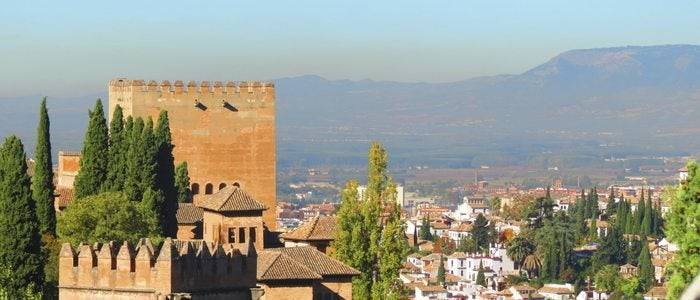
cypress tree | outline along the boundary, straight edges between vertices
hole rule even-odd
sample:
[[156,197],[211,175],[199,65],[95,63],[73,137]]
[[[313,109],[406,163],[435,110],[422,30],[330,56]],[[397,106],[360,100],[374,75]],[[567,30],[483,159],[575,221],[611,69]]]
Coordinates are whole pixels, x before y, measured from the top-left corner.
[[641,244],[641,248],[638,261],[638,269],[639,279],[641,284],[645,290],[649,290],[653,286],[655,281],[654,273],[654,267],[651,261],[650,250],[649,252],[647,237],[644,235],[642,235]]
[[634,229],[634,233],[639,234],[643,233],[642,232],[642,225],[643,219],[645,212],[645,205],[644,190],[642,189],[641,195],[638,201],[637,210],[635,211],[633,223]]
[[432,241],[433,237],[430,230],[430,223],[427,215],[423,217],[423,218],[420,229],[420,238],[424,240],[427,240]]
[[39,122],[37,132],[37,141],[34,156],[35,163],[31,186],[32,196],[36,204],[36,212],[39,223],[41,233],[55,235],[55,225],[56,221],[55,210],[53,204],[54,199],[53,194],[55,188],[53,182],[53,168],[50,137],[50,122],[46,105],[46,97],[44,97],[41,102],[39,114]]
[[80,170],[75,179],[74,188],[75,198],[79,199],[86,196],[98,194],[103,188],[107,179],[108,155],[108,147],[109,141],[108,134],[108,130],[101,100],[97,99],[93,110],[89,112],[90,118],[83,145],[80,161]]
[[589,235],[590,239],[594,240],[598,238],[597,231],[597,219],[593,219],[592,218],[591,223],[589,230]]
[[[438,267],[437,280],[439,285],[444,287],[446,279],[445,280],[446,274],[444,273],[446,273],[444,265],[444,262],[441,256],[440,261],[440,263]],[[483,277],[483,271],[480,267],[480,271],[482,271],[482,275]],[[478,280],[478,276],[477,275],[477,280]],[[477,282],[478,285],[478,281]]]
[[480,260],[479,268],[477,273],[476,282],[477,285],[482,285],[480,286],[486,287],[486,283],[483,265],[483,262]]
[[41,250],[41,242],[39,233],[40,227],[37,217],[30,187],[31,183],[27,173],[26,156],[21,141],[15,136],[9,136],[0,149],[0,268],[4,271],[0,275],[0,287],[9,299],[21,299],[33,286],[37,292],[42,286],[43,274],[43,266]]
[[177,192],[177,201],[181,203],[191,202],[190,177],[189,179],[188,171],[187,162],[182,162],[177,166],[176,171],[175,184]]
[[126,132],[122,108],[118,104],[115,108],[110,124],[109,145],[109,155],[107,179],[108,184],[106,188],[110,191],[120,191],[124,189],[125,180],[125,176],[127,172],[127,166],[126,161],[127,157],[128,145],[126,141]]
[[597,190],[598,189],[594,187],[594,188],[590,190],[589,199],[590,203],[589,204],[590,209],[590,213],[589,217],[594,219],[598,218],[599,214],[598,197]]
[[488,222],[485,217],[480,213],[476,218],[474,222],[470,233],[479,251],[483,251],[488,250],[489,245],[489,241]]
[[157,171],[158,163],[157,159],[158,149],[156,138],[154,134],[153,119],[149,116],[145,121],[144,127],[141,134],[143,162],[141,169],[141,190],[144,191],[149,188],[156,190],[160,190],[157,184]]
[[622,232],[626,232],[625,223],[628,209],[627,204],[621,194],[619,203],[617,205],[617,212],[615,218],[615,227],[619,229]]
[[589,191],[587,198],[583,189],[581,192],[581,198],[584,203],[584,218],[589,218],[589,217],[591,214],[592,209],[590,203],[591,203],[590,199],[591,195]]
[[[650,197],[647,201],[643,214],[641,226],[641,230],[640,231],[642,235],[646,236],[652,234],[651,229],[652,231],[652,213],[653,209]],[[650,193],[647,194],[650,196]]]
[[610,190],[610,192],[608,198],[608,202],[606,206],[606,212],[605,216],[609,219],[614,213],[617,209],[615,199],[615,194],[614,189],[611,185]]
[[160,215],[164,230],[164,235],[172,237],[176,237],[177,231],[177,223],[176,214],[178,206],[178,191],[176,185],[176,172],[174,162],[172,138],[169,124],[169,120],[167,111],[161,111],[154,131],[154,135],[157,151],[157,160],[156,185],[163,193],[165,202],[161,208]]
[[[142,134],[144,127],[144,123],[142,118],[137,118],[130,122],[128,118],[125,128],[129,128],[129,146],[127,154],[127,175],[125,180],[124,192],[128,200],[136,201],[140,201],[143,193],[141,186],[142,168],[144,164],[144,144],[142,138]],[[128,125],[133,124],[129,127]]]

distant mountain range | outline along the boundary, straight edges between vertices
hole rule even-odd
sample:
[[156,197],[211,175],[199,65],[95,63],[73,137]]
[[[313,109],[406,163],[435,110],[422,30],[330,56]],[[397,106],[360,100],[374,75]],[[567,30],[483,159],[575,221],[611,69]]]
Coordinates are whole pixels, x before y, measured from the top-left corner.
[[[397,164],[424,164],[454,167],[519,163],[562,165],[588,163],[606,157],[638,154],[679,155],[700,153],[700,46],[688,45],[605,48],[567,51],[522,74],[475,78],[451,83],[410,83],[364,80],[329,80],[311,75],[276,80],[278,116],[278,157],[280,165],[363,164],[369,141],[377,138],[388,146],[393,162]],[[78,149],[87,118],[86,113],[97,95],[72,99],[54,99],[50,101],[55,149]],[[38,97],[0,100],[0,137],[14,131],[25,137],[33,137],[37,110]]]

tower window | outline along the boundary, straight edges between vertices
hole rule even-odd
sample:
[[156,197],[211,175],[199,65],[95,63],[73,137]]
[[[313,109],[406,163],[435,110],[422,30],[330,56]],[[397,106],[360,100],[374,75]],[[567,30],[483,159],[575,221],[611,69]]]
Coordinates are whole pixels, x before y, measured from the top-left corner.
[[235,243],[235,234],[236,228],[228,228],[228,243]]
[[243,227],[239,228],[239,243],[245,243],[245,229],[246,228]]
[[240,184],[238,182],[234,182],[233,185],[234,186],[238,188],[240,188]]
[[249,230],[250,241],[253,243],[257,242],[256,241],[256,227],[250,227]]
[[219,186],[219,190],[223,189],[227,186],[226,183],[221,183]]
[[191,186],[191,193],[194,195],[199,194],[199,184],[197,183],[193,183]]
[[213,185],[211,183],[207,183],[205,187],[205,194],[212,194],[213,192]]

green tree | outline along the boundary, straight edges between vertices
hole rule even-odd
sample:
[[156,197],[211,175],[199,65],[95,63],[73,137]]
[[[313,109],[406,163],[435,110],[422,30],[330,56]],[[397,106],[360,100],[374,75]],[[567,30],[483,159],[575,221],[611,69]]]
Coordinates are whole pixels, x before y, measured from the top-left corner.
[[[349,181],[342,193],[342,199],[338,214],[338,230],[333,244],[336,250],[335,257],[360,271],[362,274],[353,279],[353,298],[366,299],[373,298],[378,299],[399,297],[401,293],[401,286],[396,280],[400,265],[393,262],[403,261],[408,252],[408,247],[403,232],[403,224],[400,218],[400,212],[396,204],[396,187],[387,173],[387,152],[379,143],[373,142],[370,148],[368,156],[368,181],[366,189],[361,200],[357,199],[357,182]],[[382,208],[389,215],[386,219],[381,218]],[[387,252],[381,248],[395,249]]]
[[115,108],[110,124],[109,137],[109,151],[107,182],[107,190],[112,191],[120,191],[124,189],[127,171],[127,159],[128,145],[124,120],[122,107],[118,105]]
[[145,147],[142,136],[144,129],[144,122],[142,118],[137,118],[130,122],[131,119],[127,119],[127,126],[124,127],[129,131],[124,130],[128,136],[127,169],[127,175],[125,179],[124,193],[129,200],[136,201],[141,200],[143,191],[141,183],[142,171],[141,167],[145,164],[144,155],[145,157]]
[[460,240],[457,250],[458,251],[466,253],[473,253],[478,252],[478,248],[477,248],[476,244],[472,238],[467,236],[463,236]]
[[471,236],[480,252],[488,249],[489,245],[489,233],[488,222],[485,217],[480,213],[476,218],[472,226],[471,232]]
[[177,233],[177,223],[176,214],[178,206],[178,190],[176,184],[176,172],[173,153],[174,146],[172,143],[172,139],[167,111],[161,111],[154,132],[154,136],[157,150],[156,155],[157,170],[156,174],[156,188],[162,191],[164,195],[164,202],[160,212],[161,220],[164,230],[165,236],[176,237]]
[[444,261],[441,256],[440,261],[440,263],[438,267],[437,277],[437,281],[439,285],[444,287],[446,279],[445,280],[446,275],[446,271],[444,265]]
[[[648,235],[652,234],[653,210],[653,205],[651,201],[651,191],[647,192],[648,197],[644,210],[642,218],[640,234],[644,235]],[[644,201],[642,200],[640,199],[640,201]]]
[[518,235],[510,241],[506,250],[506,254],[514,261],[519,268],[521,267],[524,259],[535,251],[535,245],[523,236]]
[[160,239],[157,217],[147,206],[148,201],[129,201],[122,192],[106,192],[97,195],[86,197],[80,201],[73,203],[59,216],[57,230],[61,240],[75,244],[82,242],[90,244],[96,242],[106,242],[111,240],[137,242],[139,238],[148,237],[156,241]]
[[632,228],[632,232],[636,234],[641,234],[642,232],[642,225],[643,219],[645,212],[644,190],[642,189],[640,198],[639,199],[638,203],[637,208],[634,213],[632,223],[633,221]]
[[669,298],[674,299],[679,298],[682,292],[690,283],[696,275],[700,273],[700,234],[698,234],[698,220],[700,220],[700,176],[697,163],[691,162],[687,164],[688,174],[688,179],[683,181],[671,197],[671,208],[666,220],[666,234],[670,241],[678,245],[679,251],[675,253],[674,257],[668,268],[670,275],[668,286],[669,292]]
[[611,185],[606,208],[606,213],[605,215],[608,220],[613,214],[614,214],[617,209],[617,204],[615,201],[616,196],[615,193],[614,189]]
[[498,197],[494,197],[489,201],[491,212],[492,210],[493,214],[498,215],[500,214],[502,200]]
[[422,220],[419,234],[421,239],[424,240],[432,241],[433,239],[432,232],[431,234],[430,227],[430,223],[428,218],[426,214]]
[[592,218],[591,223],[589,230],[589,237],[591,240],[595,240],[598,238],[597,227],[597,220]]
[[46,97],[44,97],[41,102],[39,114],[39,122],[37,132],[37,141],[34,156],[34,172],[31,183],[32,197],[36,203],[36,212],[38,219],[41,233],[55,235],[55,221],[56,223],[55,209],[53,205],[54,198],[53,194],[54,190],[53,177],[54,179],[50,137],[50,122],[46,105]]
[[613,227],[603,239],[598,248],[598,251],[593,255],[594,267],[596,269],[608,264],[623,264],[626,260],[626,247],[627,243],[623,240],[622,234],[619,230]]
[[619,266],[612,264],[614,265],[606,265],[601,268],[594,276],[595,288],[600,291],[610,293],[619,289],[621,284],[621,278],[619,272]]
[[179,203],[191,202],[190,178],[189,178],[187,162],[183,162],[178,165],[176,169],[175,184],[177,192],[177,199]]
[[485,278],[483,265],[482,261],[480,261],[479,268],[477,273],[476,282],[477,285],[482,285],[480,286],[486,287],[486,282]]
[[89,112],[90,119],[83,143],[80,162],[80,169],[75,179],[74,188],[74,194],[76,199],[97,194],[102,190],[107,178],[108,164],[108,146],[109,142],[108,131],[101,100],[97,99],[93,110]]
[[620,289],[624,294],[627,297],[624,299],[641,299],[640,293],[642,292],[643,288],[638,277],[633,277],[621,283]]
[[638,260],[638,275],[640,283],[644,290],[648,290],[653,287],[655,280],[654,273],[654,267],[651,260],[651,257],[646,236],[643,235],[641,241],[642,248],[641,246],[640,254]]
[[26,157],[22,143],[16,136],[8,136],[0,149],[0,270],[9,271],[0,273],[0,290],[10,299],[18,299],[23,297],[25,293],[38,291],[42,287],[43,275],[43,266],[40,235],[40,229],[32,196],[30,179],[27,173]]
[[628,263],[634,265],[638,265],[638,259],[640,256],[641,251],[642,247],[642,242],[637,238],[632,238],[626,250],[627,262]]

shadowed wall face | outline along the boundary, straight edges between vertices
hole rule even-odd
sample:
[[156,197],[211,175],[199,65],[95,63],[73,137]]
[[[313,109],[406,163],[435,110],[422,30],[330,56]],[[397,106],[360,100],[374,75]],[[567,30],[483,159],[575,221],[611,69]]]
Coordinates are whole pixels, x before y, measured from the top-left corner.
[[246,190],[256,199],[268,207],[263,216],[264,224],[271,229],[275,229],[276,225],[275,207],[276,201],[275,87],[270,83],[252,82],[228,82],[224,84],[220,82],[188,82],[186,86],[182,81],[175,81],[172,86],[167,80],[159,84],[154,81],[146,82],[139,80],[115,79],[109,83],[109,113],[110,119],[117,104],[123,108],[125,117],[130,115],[136,117],[151,117],[156,121],[160,112],[164,110],[168,111],[173,141],[176,164],[187,160],[195,204],[204,194],[211,194],[226,186],[238,185]]

